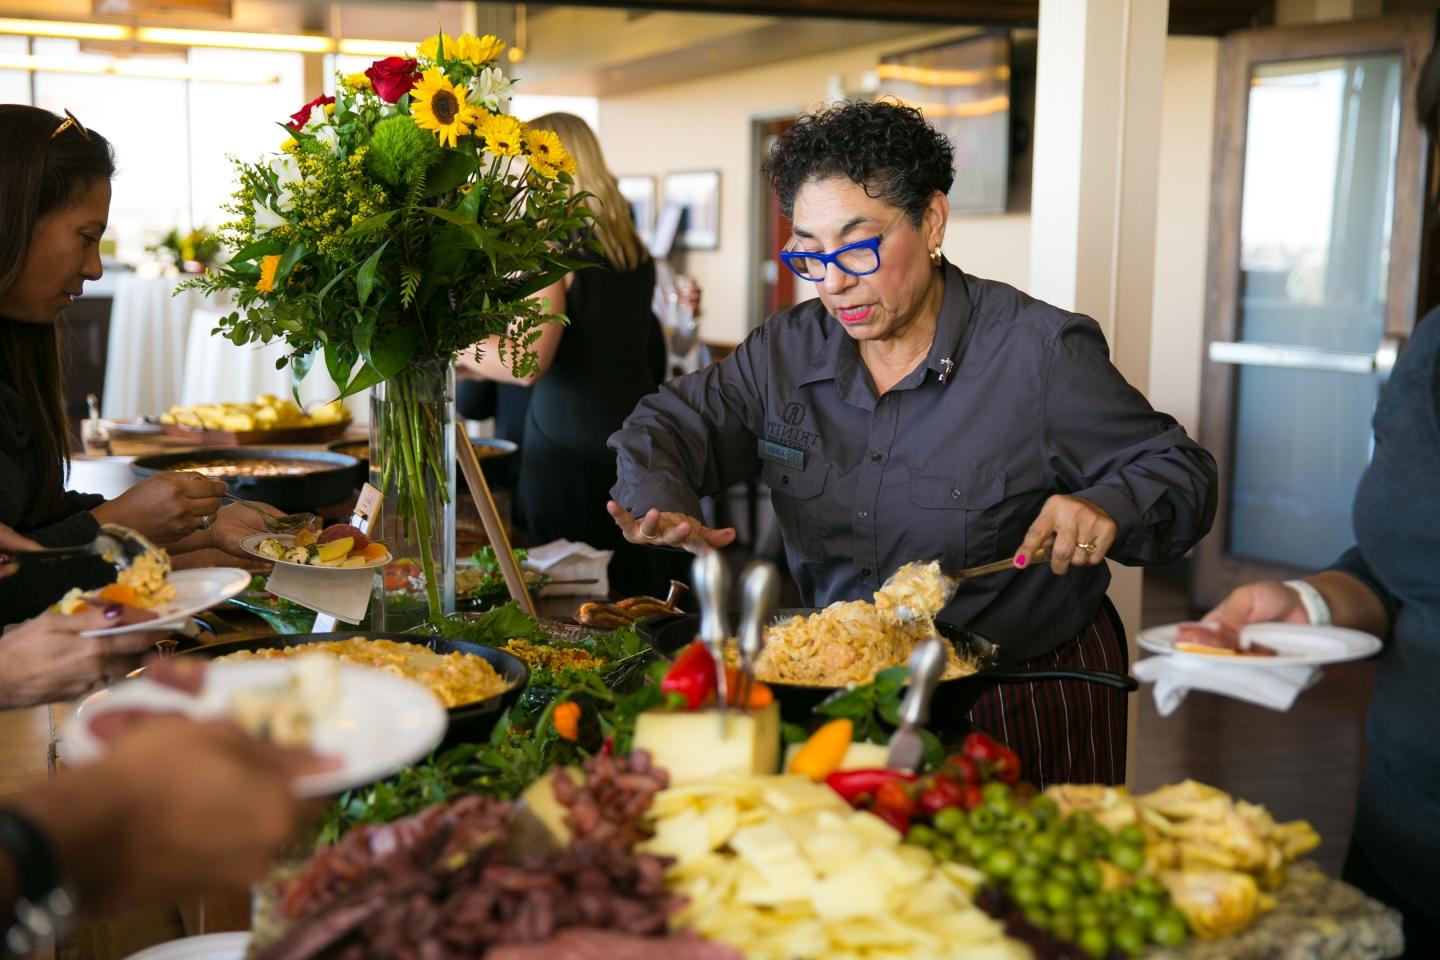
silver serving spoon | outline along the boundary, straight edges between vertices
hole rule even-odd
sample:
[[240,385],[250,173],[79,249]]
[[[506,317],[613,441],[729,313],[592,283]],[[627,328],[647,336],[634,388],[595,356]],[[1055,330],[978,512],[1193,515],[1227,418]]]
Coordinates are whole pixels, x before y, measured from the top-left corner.
[[742,575],[742,614],[738,642],[740,664],[736,702],[742,710],[746,709],[755,683],[755,667],[764,645],[764,630],[777,601],[780,587],[778,571],[773,563],[756,560],[747,565]]
[[317,517],[314,513],[304,512],[285,515],[277,517],[270,514],[254,504],[229,494],[224,494],[222,499],[248,508],[261,515],[264,520],[267,530],[273,533],[293,533],[301,529],[309,528],[315,521]]
[[97,556],[118,569],[127,569],[139,555],[156,551],[156,547],[144,536],[128,528],[113,524],[105,524],[92,542],[75,546],[28,551],[9,551],[12,561],[22,564],[60,560],[84,556]]

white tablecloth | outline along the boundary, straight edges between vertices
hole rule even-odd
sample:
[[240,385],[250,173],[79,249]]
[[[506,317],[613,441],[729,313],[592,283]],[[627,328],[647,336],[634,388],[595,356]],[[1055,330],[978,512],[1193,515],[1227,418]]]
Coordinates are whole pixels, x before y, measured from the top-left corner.
[[[237,346],[222,336],[212,333],[219,321],[228,311],[202,308],[195,311],[190,321],[182,387],[179,402],[184,405],[208,402],[249,402],[266,393],[286,398],[291,395],[291,372],[288,366],[278,370],[275,364],[289,353],[281,340],[269,344]],[[307,407],[333,400],[339,392],[323,365],[318,361],[301,384],[300,401]],[[346,406],[355,422],[362,425],[369,422],[369,390],[346,399]]]
[[192,313],[206,304],[206,298],[195,290],[174,295],[182,276],[144,276],[134,273],[117,274],[109,330],[106,375],[101,414],[110,419],[126,419],[165,412],[180,399],[185,369],[185,351]]

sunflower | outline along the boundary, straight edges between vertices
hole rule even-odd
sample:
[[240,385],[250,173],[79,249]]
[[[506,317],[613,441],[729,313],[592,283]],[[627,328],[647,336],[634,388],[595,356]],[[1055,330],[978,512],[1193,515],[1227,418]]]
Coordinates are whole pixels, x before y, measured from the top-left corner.
[[559,136],[552,131],[531,129],[525,135],[530,165],[548,179],[554,179],[558,171],[564,168],[563,164],[570,159]]
[[469,134],[477,121],[477,111],[465,102],[465,89],[452,83],[439,68],[432,68],[424,72],[420,81],[411,91],[410,113],[419,127],[436,133],[442,145],[455,146],[458,135]]
[[490,34],[477,38],[469,34],[462,34],[455,42],[455,56],[478,66],[496,59],[507,45],[495,36]]
[[488,151],[499,156],[516,156],[522,152],[522,142],[524,131],[519,121],[509,115],[493,114],[484,117],[481,121],[477,133],[484,138]]
[[429,38],[421,43],[418,49],[418,56],[422,59],[433,61],[438,61],[443,53],[444,59],[453,59],[456,55],[456,40],[452,37],[442,32]]
[[256,290],[260,292],[272,292],[275,287],[275,279],[281,256],[277,254],[263,256],[261,267],[261,274],[256,284]]

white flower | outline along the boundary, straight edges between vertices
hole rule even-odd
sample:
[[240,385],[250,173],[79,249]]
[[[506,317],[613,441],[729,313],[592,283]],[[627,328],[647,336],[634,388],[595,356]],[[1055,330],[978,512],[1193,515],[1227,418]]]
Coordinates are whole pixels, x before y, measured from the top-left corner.
[[487,67],[477,73],[470,83],[470,102],[486,107],[490,112],[501,113],[507,109],[512,84],[498,67]]
[[282,213],[286,213],[293,207],[294,195],[292,190],[287,187],[282,187],[278,193],[274,203],[274,209]]
[[333,153],[339,153],[338,136],[338,131],[334,126],[328,125],[320,128],[315,132],[315,140],[324,145]]
[[330,122],[331,118],[327,111],[327,105],[318,105],[313,111],[302,129],[306,132],[314,134],[322,127],[331,125]]
[[278,187],[283,191],[301,181],[302,175],[295,159],[290,153],[282,153],[270,161],[270,168],[276,175]]
[[266,205],[256,203],[253,208],[255,224],[257,233],[263,233],[286,224],[286,219]]

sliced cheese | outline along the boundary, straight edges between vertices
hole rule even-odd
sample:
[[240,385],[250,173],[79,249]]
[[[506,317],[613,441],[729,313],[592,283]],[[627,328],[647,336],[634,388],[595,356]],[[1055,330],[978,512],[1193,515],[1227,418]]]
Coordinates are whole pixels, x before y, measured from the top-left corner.
[[726,734],[722,736],[718,714],[711,710],[688,712],[645,712],[637,718],[633,747],[648,751],[655,765],[668,771],[671,786],[724,776],[745,776],[774,773],[778,765],[780,724],[778,705],[772,702],[760,711],[728,712]]

